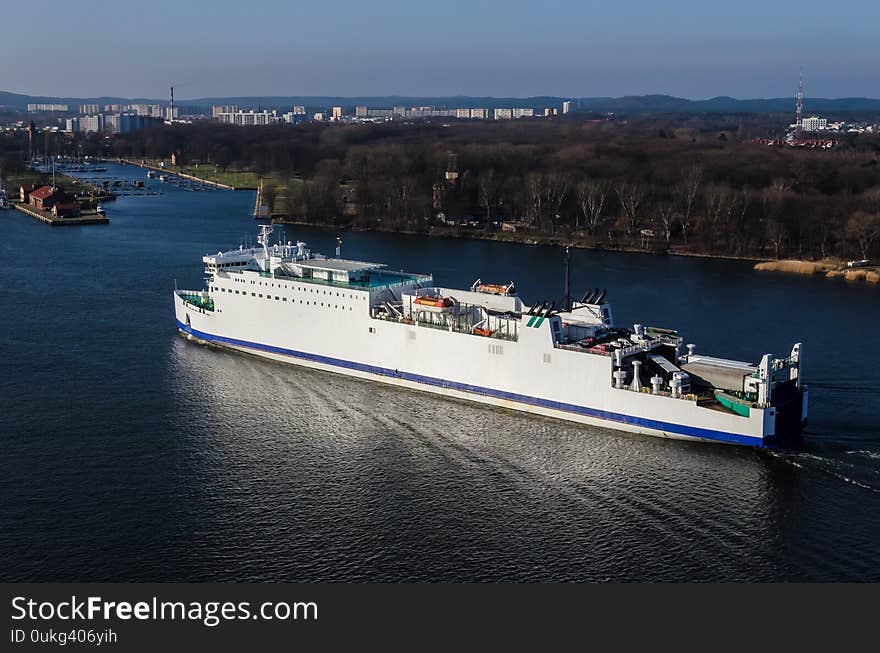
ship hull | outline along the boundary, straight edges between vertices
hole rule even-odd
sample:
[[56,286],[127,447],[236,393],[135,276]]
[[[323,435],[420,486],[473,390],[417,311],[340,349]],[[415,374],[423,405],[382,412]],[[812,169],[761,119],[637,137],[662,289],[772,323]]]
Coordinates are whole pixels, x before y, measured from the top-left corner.
[[[242,322],[238,311],[231,311],[229,305],[243,300],[236,297],[224,307],[222,296],[213,295],[219,304],[216,311],[191,306],[175,291],[176,326],[182,334],[195,341],[287,363],[444,396],[604,428],[671,439],[723,443],[760,447],[771,442],[774,428],[774,415],[755,410],[750,418],[698,408],[694,402],[606,387],[610,383],[611,359],[584,353],[553,350],[532,352],[522,332],[519,342],[503,342],[508,361],[500,362],[501,357],[481,355],[487,345],[498,348],[494,339],[382,322],[366,316],[349,315],[342,323],[335,316],[320,324],[323,313],[317,310],[308,328],[302,328],[303,319],[273,319],[260,312],[255,320]],[[387,341],[356,341],[359,324],[374,333],[370,339],[384,333]],[[550,355],[558,367],[552,375],[535,355],[546,363]],[[261,325],[288,324],[287,332]],[[271,310],[291,311],[271,301]],[[591,396],[590,402],[576,400],[578,394]],[[518,357],[516,347],[529,347]]]

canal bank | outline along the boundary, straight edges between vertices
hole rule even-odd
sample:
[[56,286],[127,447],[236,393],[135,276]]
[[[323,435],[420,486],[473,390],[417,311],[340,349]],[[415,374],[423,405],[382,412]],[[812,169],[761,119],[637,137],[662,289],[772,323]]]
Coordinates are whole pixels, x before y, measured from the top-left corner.
[[120,159],[120,164],[135,166],[160,173],[166,175],[171,175],[192,181],[194,181],[217,188],[234,191],[239,190],[257,190],[253,187],[236,187],[186,173],[177,171],[172,168],[157,166],[141,161],[140,162],[126,159]]

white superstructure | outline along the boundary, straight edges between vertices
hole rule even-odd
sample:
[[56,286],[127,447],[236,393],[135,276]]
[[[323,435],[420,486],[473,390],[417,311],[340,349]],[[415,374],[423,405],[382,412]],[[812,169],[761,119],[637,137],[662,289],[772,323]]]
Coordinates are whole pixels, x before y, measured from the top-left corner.
[[635,324],[631,330],[615,326],[604,292],[591,291],[567,310],[555,311],[553,304],[525,305],[512,285],[476,284],[465,290],[435,286],[432,276],[390,271],[380,264],[314,255],[302,242],[269,244],[270,227],[263,226],[258,248],[241,248],[202,257],[208,277],[206,290],[176,290],[173,297],[179,331],[196,340],[295,364],[572,421],[658,436],[762,446],[781,436],[799,434],[807,416],[807,397],[799,375],[802,347],[798,343],[786,359],[766,355],[756,364],[698,355],[690,344],[685,352],[676,331]]

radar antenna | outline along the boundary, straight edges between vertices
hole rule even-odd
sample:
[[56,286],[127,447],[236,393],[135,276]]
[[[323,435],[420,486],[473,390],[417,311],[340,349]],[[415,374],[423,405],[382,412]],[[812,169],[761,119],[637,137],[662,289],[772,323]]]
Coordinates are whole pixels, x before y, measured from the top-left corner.
[[273,230],[273,224],[265,224],[260,226],[260,234],[258,237],[258,243],[262,246],[266,260],[268,261],[268,247],[269,237]]

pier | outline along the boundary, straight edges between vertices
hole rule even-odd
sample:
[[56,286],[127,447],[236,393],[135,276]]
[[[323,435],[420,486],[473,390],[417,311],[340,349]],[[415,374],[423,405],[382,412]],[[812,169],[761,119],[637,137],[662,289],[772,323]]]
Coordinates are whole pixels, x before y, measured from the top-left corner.
[[146,169],[155,171],[162,174],[175,176],[218,188],[226,190],[253,190],[253,188],[247,187],[236,187],[185,173],[176,171],[170,169],[152,165],[145,162],[139,162],[120,158],[119,162],[128,165],[132,165]]
[[14,208],[36,219],[53,226],[71,226],[97,224],[109,224],[110,219],[95,212],[86,211],[77,217],[62,217],[56,216],[49,211],[41,211],[21,202],[13,202]]

